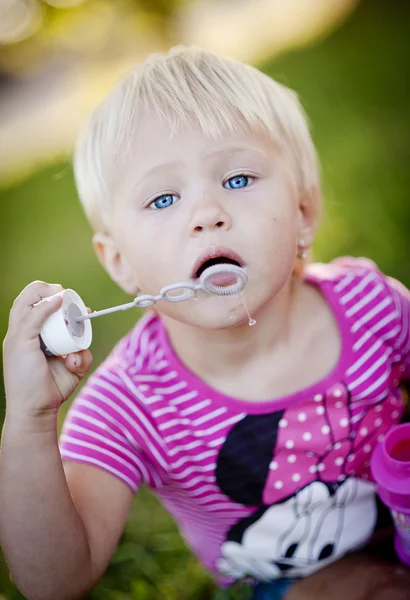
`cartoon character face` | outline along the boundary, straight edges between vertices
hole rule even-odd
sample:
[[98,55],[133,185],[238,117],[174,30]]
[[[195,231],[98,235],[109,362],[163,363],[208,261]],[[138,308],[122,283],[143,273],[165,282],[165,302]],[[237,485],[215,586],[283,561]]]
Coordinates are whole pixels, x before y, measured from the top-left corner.
[[239,541],[233,541],[228,533],[228,540],[221,547],[221,557],[217,562],[217,567],[220,572],[233,577],[252,576],[263,582],[280,577],[293,577],[306,576],[334,561],[350,550],[355,549],[366,543],[374,529],[377,517],[374,484],[352,477],[347,479],[331,494],[327,485],[319,481],[314,481],[284,502],[269,507],[260,511],[257,520],[246,526]]
[[252,512],[232,525],[220,550],[220,557],[216,562],[216,568],[222,573],[235,578],[251,575],[262,582],[284,577],[298,577],[308,575],[368,542],[375,528],[379,513],[376,497],[376,485],[370,481],[369,463],[372,450],[390,428],[400,417],[400,411],[396,407],[398,400],[394,394],[389,394],[378,402],[365,407],[353,407],[347,386],[341,382],[335,384],[323,394],[318,394],[303,404],[293,405],[284,410],[266,414],[247,415],[232,427],[219,452],[216,471],[216,481],[223,493],[237,503],[252,508]]

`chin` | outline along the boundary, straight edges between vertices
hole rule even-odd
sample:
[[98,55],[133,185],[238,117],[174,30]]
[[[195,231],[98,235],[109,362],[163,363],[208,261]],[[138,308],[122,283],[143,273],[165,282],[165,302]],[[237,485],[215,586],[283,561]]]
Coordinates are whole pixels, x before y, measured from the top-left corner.
[[[165,302],[161,307],[161,314],[165,316],[194,327],[213,330],[220,330],[234,328],[246,325],[248,328],[248,323],[249,319],[241,300],[236,296],[220,296],[198,295],[198,301],[186,301],[179,303],[165,305]],[[245,303],[253,319],[257,311],[244,296]]]
[[248,318],[245,311],[242,309],[240,314],[236,313],[229,314],[227,310],[225,314],[222,313],[218,314],[206,314],[196,317],[191,321],[192,325],[207,329],[218,331],[228,329],[237,328],[245,325],[248,326]]

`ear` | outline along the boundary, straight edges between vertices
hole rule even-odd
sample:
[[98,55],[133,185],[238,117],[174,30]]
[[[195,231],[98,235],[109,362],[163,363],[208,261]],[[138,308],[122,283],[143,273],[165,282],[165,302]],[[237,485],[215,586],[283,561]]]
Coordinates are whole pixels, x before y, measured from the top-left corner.
[[321,210],[322,202],[320,194],[320,190],[316,187],[310,187],[312,188],[300,190],[299,195],[298,224],[298,239],[304,241],[306,249],[309,249],[312,245],[321,215]]
[[136,295],[138,291],[138,285],[130,267],[121,253],[112,237],[103,233],[95,233],[92,239],[94,249],[100,262],[111,278],[117,284],[127,293],[131,295]]
[[265,415],[248,415],[231,428],[218,455],[215,475],[217,484],[223,493],[236,502],[249,506],[257,506],[262,504],[263,492],[269,472],[269,467],[275,451],[279,428],[279,422],[284,414],[284,410]]

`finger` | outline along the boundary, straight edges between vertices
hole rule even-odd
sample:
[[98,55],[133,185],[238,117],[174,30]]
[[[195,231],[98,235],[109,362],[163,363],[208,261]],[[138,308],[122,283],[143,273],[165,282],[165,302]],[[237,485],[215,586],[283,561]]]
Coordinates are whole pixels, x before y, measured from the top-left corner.
[[31,339],[38,336],[43,325],[48,318],[61,307],[63,300],[62,296],[54,295],[43,299],[45,300],[36,306],[32,307],[31,312],[25,320],[24,325],[26,329],[26,334],[30,340]]
[[88,350],[84,350],[82,351],[68,354],[65,359],[65,364],[67,368],[81,378],[85,376],[88,372],[92,366],[93,358],[92,353]]
[[34,304],[35,304],[44,298],[51,296],[63,290],[61,284],[51,284],[41,281],[34,281],[26,286],[14,301],[10,314],[10,320],[17,320],[19,321],[29,313]]

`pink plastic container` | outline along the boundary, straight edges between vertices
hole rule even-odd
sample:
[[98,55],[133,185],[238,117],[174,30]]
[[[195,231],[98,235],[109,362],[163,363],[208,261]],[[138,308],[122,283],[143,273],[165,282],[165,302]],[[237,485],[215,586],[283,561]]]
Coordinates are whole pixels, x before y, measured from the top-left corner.
[[392,427],[381,444],[375,448],[371,460],[371,470],[377,485],[379,497],[390,510],[395,524],[395,550],[400,560],[405,564],[410,566],[410,422]]

